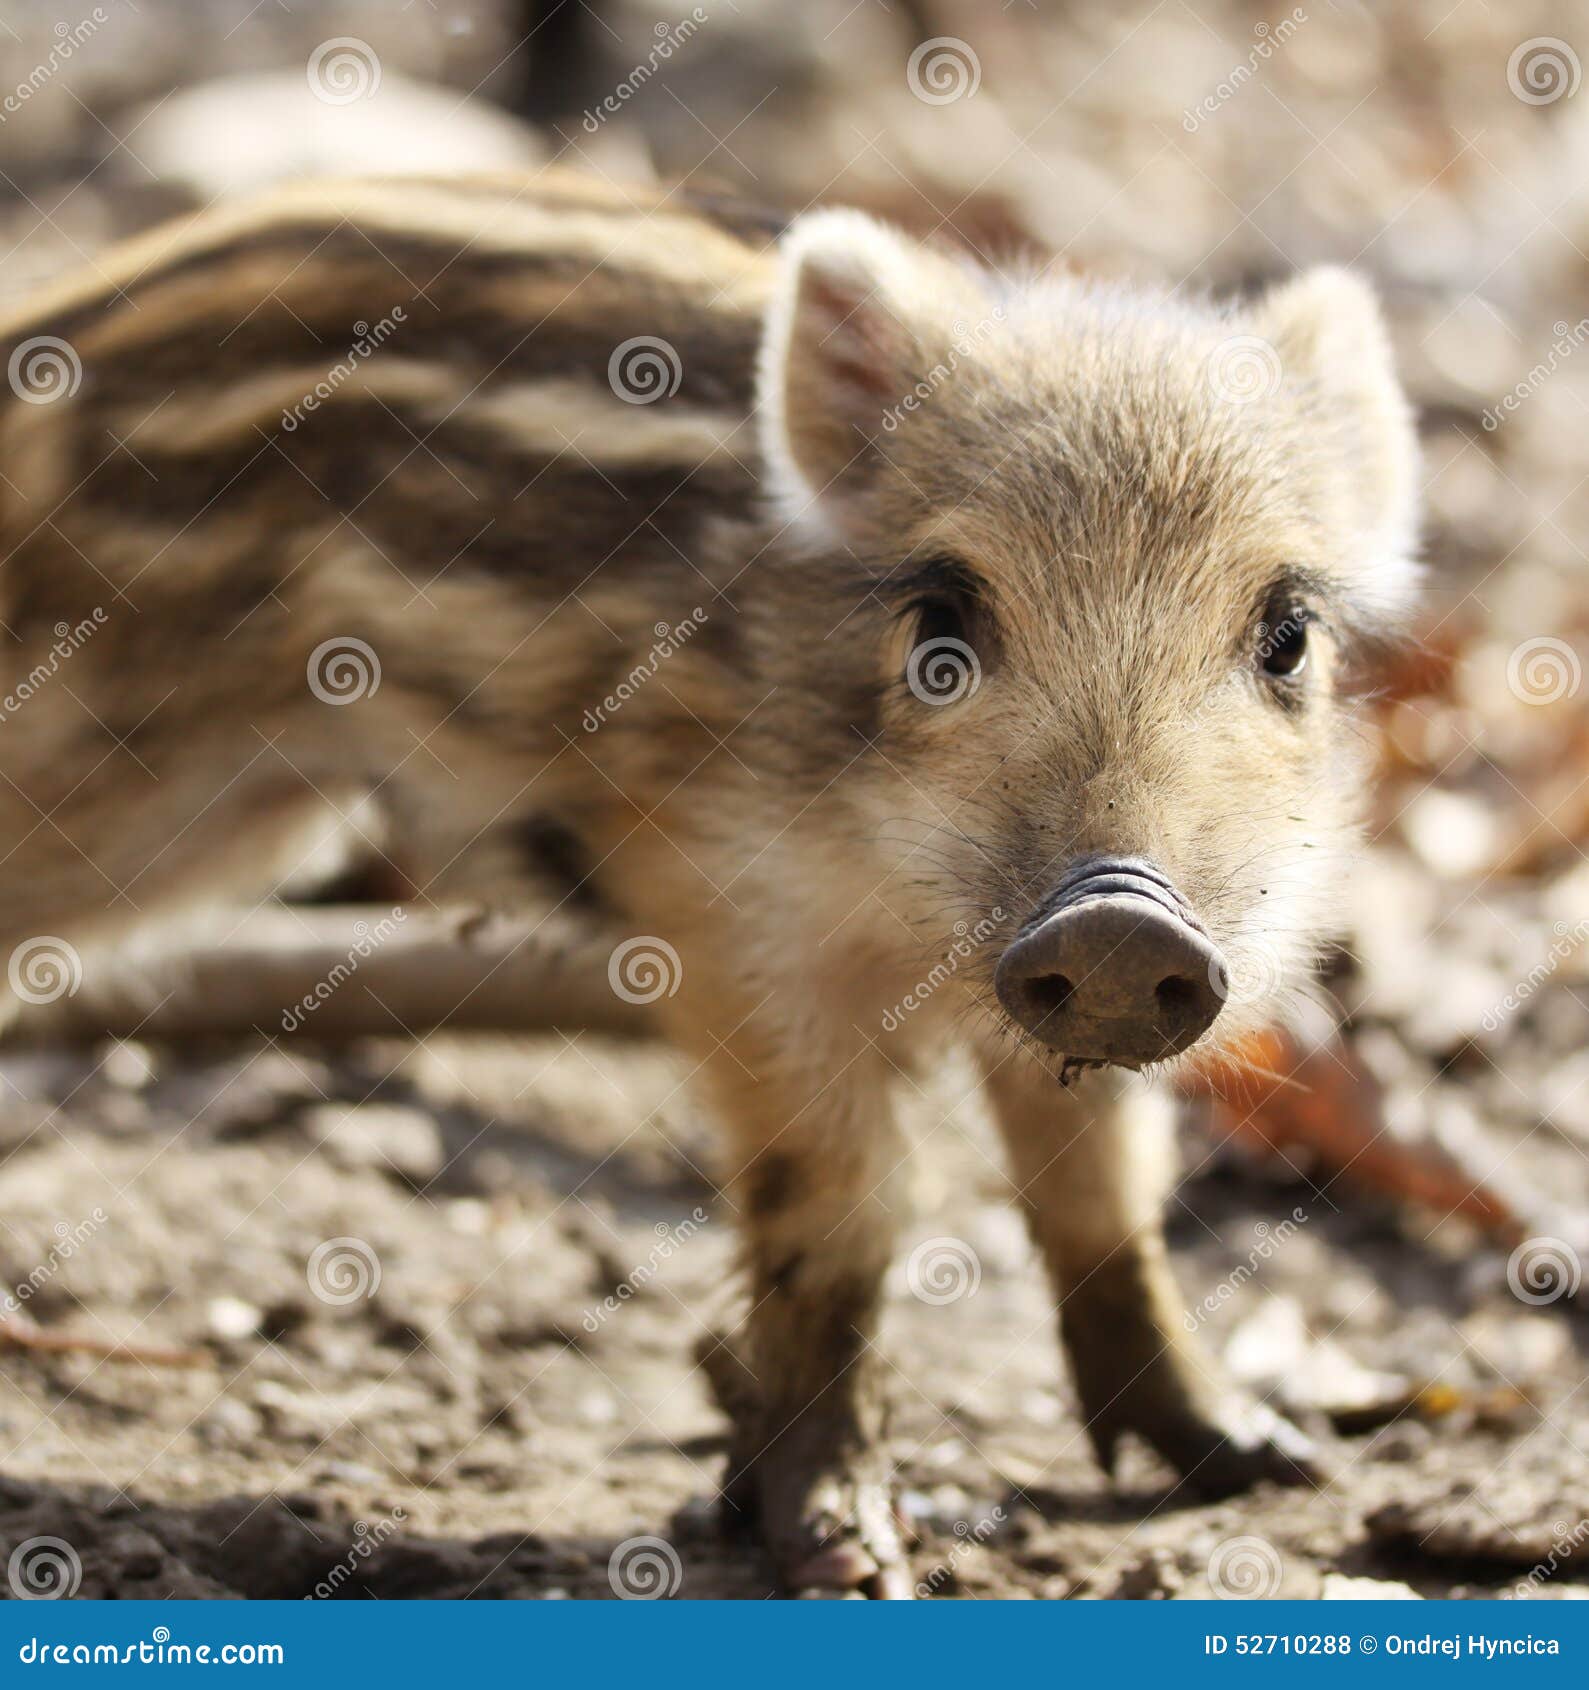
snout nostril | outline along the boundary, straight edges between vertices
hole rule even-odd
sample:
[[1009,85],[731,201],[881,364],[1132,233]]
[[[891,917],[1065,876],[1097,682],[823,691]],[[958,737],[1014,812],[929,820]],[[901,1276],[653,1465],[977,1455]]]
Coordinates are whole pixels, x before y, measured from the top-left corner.
[[1069,1003],[1074,993],[1074,986],[1071,980],[1063,974],[1056,973],[1036,977],[1026,982],[1026,990],[1030,1003],[1044,1018],[1062,1011]]
[[1201,999],[1196,983],[1183,975],[1171,975],[1160,980],[1155,989],[1155,996],[1162,1011],[1169,1015],[1180,1015],[1196,1009]]

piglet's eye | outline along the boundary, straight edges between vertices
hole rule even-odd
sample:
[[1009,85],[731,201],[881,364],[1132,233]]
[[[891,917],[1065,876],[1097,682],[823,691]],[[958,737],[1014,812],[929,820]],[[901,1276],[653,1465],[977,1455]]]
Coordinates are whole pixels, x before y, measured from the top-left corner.
[[956,592],[926,595],[917,603],[915,634],[918,643],[969,642],[973,607],[966,597]]
[[1278,679],[1292,679],[1299,675],[1306,665],[1308,640],[1308,616],[1304,609],[1296,607],[1261,625],[1258,632],[1258,653],[1263,671],[1268,676]]

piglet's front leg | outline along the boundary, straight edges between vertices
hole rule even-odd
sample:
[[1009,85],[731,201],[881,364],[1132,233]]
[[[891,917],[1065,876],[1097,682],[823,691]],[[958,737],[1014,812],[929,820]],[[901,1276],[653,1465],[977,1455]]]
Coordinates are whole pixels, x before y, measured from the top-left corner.
[[1161,1210],[1171,1162],[1173,1105],[1169,1096],[1135,1077],[1111,1070],[1079,1077],[1067,1091],[1032,1057],[1020,1052],[994,1059],[987,1073],[1018,1192],[1053,1278],[1062,1336],[1070,1359],[1089,1439],[1104,1468],[1113,1472],[1120,1435],[1135,1431],[1177,1470],[1188,1488],[1206,1495],[1226,1495],[1265,1479],[1287,1484],[1320,1483],[1319,1451],[1301,1431],[1232,1384],[1189,1334],[1164,1241]]
[[895,1234],[889,1202],[902,1149],[880,1075],[866,1058],[855,1059],[836,1079],[794,1075],[744,1030],[710,1065],[738,1164],[733,1186],[749,1267],[748,1311],[737,1333],[703,1347],[703,1358],[719,1401],[734,1422],[725,1500],[731,1514],[756,1524],[785,1588],[795,1593],[909,1597],[913,1586],[895,1518],[884,1431],[883,1370],[872,1343]]

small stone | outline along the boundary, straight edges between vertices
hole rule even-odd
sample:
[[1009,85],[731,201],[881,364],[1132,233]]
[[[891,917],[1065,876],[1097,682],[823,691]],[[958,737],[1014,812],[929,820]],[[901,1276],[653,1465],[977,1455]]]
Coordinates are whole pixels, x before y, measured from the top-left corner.
[[1421,1600],[1420,1594],[1403,1582],[1355,1577],[1329,1571],[1323,1575],[1321,1598],[1327,1600]]
[[223,1341],[238,1341],[257,1335],[264,1315],[259,1308],[240,1299],[224,1296],[211,1300],[206,1307],[207,1328],[212,1336]]
[[417,1187],[430,1183],[445,1165],[445,1148],[436,1121],[422,1110],[394,1105],[369,1104],[350,1106],[325,1105],[307,1111],[304,1124],[335,1160],[350,1168],[368,1168],[390,1173]]

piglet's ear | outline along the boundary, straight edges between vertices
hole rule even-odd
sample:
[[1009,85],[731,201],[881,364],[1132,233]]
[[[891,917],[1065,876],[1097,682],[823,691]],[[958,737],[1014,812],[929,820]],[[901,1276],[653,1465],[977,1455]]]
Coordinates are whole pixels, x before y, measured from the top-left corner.
[[949,259],[923,249],[859,211],[819,211],[797,220],[784,240],[778,286],[770,309],[760,357],[759,412],[762,451],[771,485],[790,515],[820,515],[842,530],[882,514],[867,503],[887,502],[891,435],[900,426],[900,405],[934,367],[953,345],[953,323],[970,284]]
[[1396,375],[1390,342],[1376,297],[1367,282],[1343,269],[1324,267],[1310,271],[1277,289],[1260,306],[1260,328],[1276,349],[1288,384],[1301,395],[1320,450],[1334,456],[1343,470],[1344,501],[1354,533],[1351,540],[1364,575],[1361,588],[1382,609],[1393,614],[1404,610],[1416,585],[1416,571],[1409,559],[1416,543],[1418,452],[1413,416]]

